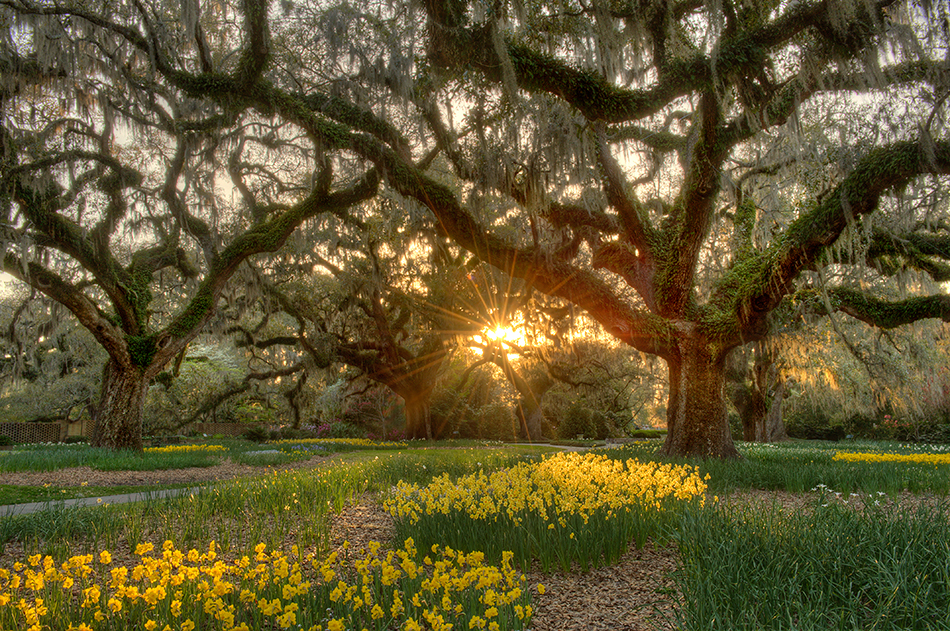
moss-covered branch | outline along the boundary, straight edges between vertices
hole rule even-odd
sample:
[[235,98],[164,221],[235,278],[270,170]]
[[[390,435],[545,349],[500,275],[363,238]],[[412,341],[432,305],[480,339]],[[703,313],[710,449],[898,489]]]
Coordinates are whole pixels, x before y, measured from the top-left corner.
[[848,288],[833,288],[827,290],[827,301],[821,298],[811,300],[817,313],[827,313],[828,307],[835,311],[839,311],[868,324],[883,329],[891,329],[925,319],[937,318],[950,323],[950,295],[943,294],[909,298],[897,301],[890,301],[873,296],[864,291]]
[[[745,308],[760,314],[766,313],[776,306],[790,289],[792,281],[802,270],[813,266],[826,248],[836,241],[849,222],[876,210],[882,193],[905,184],[924,173],[945,174],[950,173],[950,141],[939,141],[926,148],[917,142],[901,142],[875,149],[863,158],[836,189],[795,221],[768,251],[757,255],[763,264],[755,266],[757,277],[743,285],[753,290],[739,299]],[[725,280],[738,273],[736,268],[727,273]]]
[[934,281],[941,282],[950,281],[950,234],[941,234],[926,232],[915,232],[907,234],[893,234],[880,230],[875,230],[865,258],[866,262],[874,266],[882,273],[889,275],[896,273],[905,267],[921,271],[929,275]]
[[812,268],[829,246],[835,242],[850,222],[877,209],[881,194],[926,173],[950,173],[950,142],[940,141],[926,148],[915,142],[897,143],[876,149],[863,158],[839,186],[790,225],[771,247],[763,251],[750,251],[747,255],[738,257],[717,283],[708,304],[709,313],[719,314],[713,319],[734,322],[736,326],[733,333],[751,338],[765,330],[765,318],[791,290],[792,282],[803,269]]

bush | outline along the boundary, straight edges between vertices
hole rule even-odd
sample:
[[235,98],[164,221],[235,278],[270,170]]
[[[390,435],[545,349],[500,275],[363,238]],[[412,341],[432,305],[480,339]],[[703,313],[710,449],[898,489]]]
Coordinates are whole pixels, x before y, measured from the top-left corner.
[[786,415],[785,422],[787,434],[791,438],[814,440],[828,440],[835,441],[843,439],[849,432],[841,421],[832,419],[816,406],[805,405]]
[[246,430],[242,435],[243,438],[252,442],[258,443],[262,443],[268,440],[269,436],[269,432],[264,428],[260,426],[255,426]]
[[[62,441],[66,444],[88,443],[89,439],[85,436],[79,435],[74,435],[72,436],[68,436]],[[2,437],[0,437],[0,445],[2,445]]]
[[322,437],[335,438],[364,438],[366,433],[365,428],[351,422],[342,421],[338,422],[333,422],[328,424],[328,429],[326,433],[322,434]]
[[14,444],[14,442],[10,436],[0,434],[0,446],[10,446]]
[[430,406],[430,412],[434,437],[466,438],[470,439],[479,437],[479,429],[477,419],[477,415],[458,392],[445,388],[437,388],[432,395]]
[[602,440],[610,435],[610,425],[607,415],[601,411],[588,408],[578,401],[568,410],[558,428],[558,437],[562,439],[573,439],[580,435],[588,438]]
[[512,441],[515,437],[515,419],[510,406],[500,402],[495,402],[481,407],[478,411],[478,417],[477,421],[479,437],[487,440]]
[[950,444],[950,424],[937,423],[921,428],[921,440],[924,442],[938,444]]

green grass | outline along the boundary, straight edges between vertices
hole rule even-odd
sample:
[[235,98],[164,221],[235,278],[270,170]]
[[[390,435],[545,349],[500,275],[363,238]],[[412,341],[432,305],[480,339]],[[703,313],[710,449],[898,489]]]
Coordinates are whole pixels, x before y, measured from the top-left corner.
[[899,463],[837,462],[832,460],[836,451],[908,453],[945,453],[944,446],[910,445],[897,443],[862,441],[823,442],[817,441],[793,441],[781,444],[765,445],[741,442],[737,446],[744,457],[741,461],[665,458],[656,454],[661,444],[651,441],[641,441],[605,450],[611,457],[624,459],[632,457],[680,464],[687,463],[696,465],[704,475],[709,474],[710,493],[724,494],[747,489],[782,490],[799,493],[808,492],[822,484],[841,492],[885,493],[894,494],[902,492],[950,494],[950,465],[930,465]]
[[946,507],[898,510],[869,506],[865,514],[834,504],[785,515],[774,508],[761,510],[710,507],[684,518],[676,536],[683,563],[675,578],[685,602],[677,614],[679,627],[695,631],[711,629],[795,629],[799,630],[856,629],[950,629],[950,535]]
[[15,541],[24,542],[31,551],[66,551],[75,555],[121,544],[132,548],[141,541],[161,542],[169,538],[180,546],[201,546],[213,538],[225,550],[246,550],[261,542],[273,547],[283,547],[290,542],[305,548],[327,544],[329,515],[364,493],[385,491],[401,479],[422,484],[443,473],[454,476],[500,468],[537,456],[542,450],[532,447],[501,449],[434,449],[378,452],[364,451],[334,457],[326,466],[311,470],[276,472],[260,476],[210,484],[189,495],[90,509],[56,509],[0,519],[0,545]]
[[228,455],[229,451],[172,453],[140,453],[128,451],[117,451],[80,444],[64,445],[24,446],[16,451],[0,452],[0,472],[47,472],[65,468],[84,466],[103,471],[142,471],[176,469],[190,467],[208,467],[219,463]]
[[[944,447],[866,442],[819,443],[798,441],[776,446],[741,444],[742,462],[692,461],[707,475],[711,493],[722,495],[747,489],[783,490],[804,493],[811,510],[785,513],[770,505],[728,509],[713,502],[689,510],[670,528],[683,563],[674,576],[684,601],[674,614],[677,628],[693,631],[708,629],[950,629],[946,614],[950,605],[950,499],[950,466],[901,463],[849,463],[832,461],[835,451],[910,453],[916,451],[941,453]],[[386,493],[398,480],[423,485],[444,472],[453,478],[480,471],[488,472],[540,457],[547,450],[539,447],[463,447],[452,441],[441,448],[371,451],[336,454],[321,469],[264,475],[209,485],[186,497],[159,499],[129,505],[53,511],[0,519],[0,544],[20,540],[28,552],[42,552],[64,560],[68,555],[171,539],[180,547],[205,547],[212,538],[224,549],[242,553],[261,541],[271,547],[326,548],[328,515],[367,493]],[[85,465],[99,457],[84,448],[65,448],[54,457],[37,448],[23,463],[46,470],[83,459]],[[939,496],[932,507],[915,510],[886,509],[873,504],[879,493],[893,496],[906,490]],[[613,458],[656,460],[657,441],[643,441],[604,451]],[[269,446],[238,443],[228,449],[231,458],[251,462],[283,458],[287,454],[244,455]],[[858,492],[867,504],[862,511],[825,502],[831,488],[845,495]],[[21,455],[0,455],[0,472],[7,459]],[[114,462],[138,465],[136,457]],[[37,489],[12,492],[42,493]],[[100,489],[84,489],[90,496]]]

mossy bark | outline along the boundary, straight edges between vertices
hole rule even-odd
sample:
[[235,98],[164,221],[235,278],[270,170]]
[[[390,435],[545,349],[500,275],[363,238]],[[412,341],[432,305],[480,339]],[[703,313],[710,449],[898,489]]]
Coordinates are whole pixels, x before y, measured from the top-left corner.
[[124,449],[139,451],[143,450],[142,437],[142,423],[145,399],[149,384],[141,368],[133,365],[123,365],[110,358],[104,370],[100,399],[96,415],[96,424],[91,445],[117,450]]
[[704,457],[737,458],[741,457],[734,444],[728,423],[724,390],[725,380],[725,351],[700,336],[691,335],[679,338],[679,353],[666,359],[668,365],[670,389],[667,413],[668,434],[661,452],[667,455],[682,457]]

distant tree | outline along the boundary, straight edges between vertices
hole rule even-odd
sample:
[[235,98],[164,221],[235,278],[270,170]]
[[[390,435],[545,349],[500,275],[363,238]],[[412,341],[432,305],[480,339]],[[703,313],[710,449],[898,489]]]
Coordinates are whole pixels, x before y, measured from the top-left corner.
[[98,386],[106,356],[90,334],[72,321],[64,320],[55,311],[63,308],[57,303],[32,297],[26,292],[15,291],[0,300],[0,404],[0,418],[9,421],[35,421],[74,420],[89,418],[97,403]]

